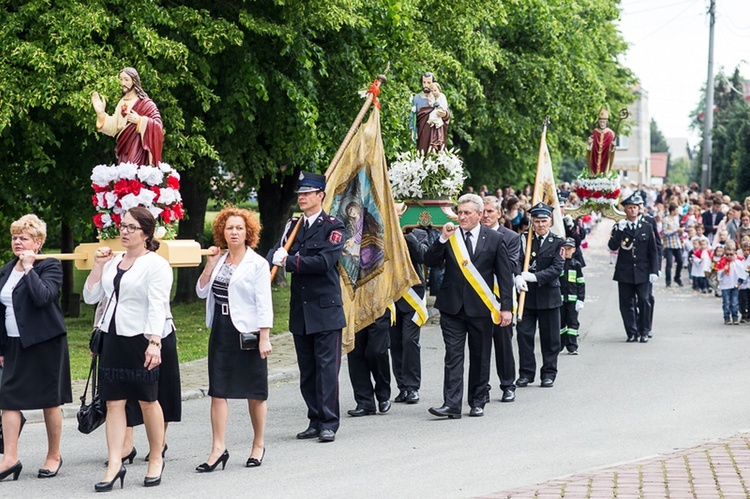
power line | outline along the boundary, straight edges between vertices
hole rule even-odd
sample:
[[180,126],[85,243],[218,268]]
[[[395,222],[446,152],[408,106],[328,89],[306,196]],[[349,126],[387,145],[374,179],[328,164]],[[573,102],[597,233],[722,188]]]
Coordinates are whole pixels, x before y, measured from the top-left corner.
[[656,10],[672,7],[679,5],[682,5],[689,2],[694,4],[696,0],[683,0],[678,2],[670,4],[653,7],[632,12],[627,12],[623,10],[622,15],[635,15]]
[[700,0],[693,0],[686,8],[676,15],[662,24],[661,26],[635,43],[640,43],[644,41],[660,31],[667,26],[676,20],[686,12]]

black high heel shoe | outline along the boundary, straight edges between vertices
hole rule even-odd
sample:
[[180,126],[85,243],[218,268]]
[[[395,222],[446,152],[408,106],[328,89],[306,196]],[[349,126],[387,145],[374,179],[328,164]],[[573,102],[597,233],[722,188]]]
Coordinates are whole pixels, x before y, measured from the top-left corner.
[[[162,458],[164,458],[166,453],[168,449],[168,444],[165,443],[162,452]],[[149,460],[150,455],[148,453],[143,461],[148,462]]]
[[13,475],[13,481],[17,481],[23,467],[21,462],[17,461],[14,465],[0,473],[0,482],[6,478],[11,475]]
[[124,486],[124,478],[127,471],[124,465],[121,465],[121,467],[115,476],[112,480],[108,482],[104,481],[96,483],[94,487],[96,492],[108,492],[113,490],[114,483],[120,478],[121,490]]
[[265,454],[266,450],[264,446],[263,450],[262,455],[260,459],[252,458],[254,457],[249,457],[246,463],[246,467],[250,468],[255,467],[260,467],[262,464]]
[[222,465],[222,470],[224,470],[229,457],[228,450],[225,449],[221,456],[211,465],[205,462],[196,467],[196,471],[201,473],[208,472],[213,472],[220,462]]
[[[128,464],[132,464],[134,460],[134,459],[137,455],[137,451],[135,447],[133,446],[130,452],[127,456],[122,457],[122,462],[124,465],[127,460]],[[109,460],[105,461],[105,466],[108,466],[109,462]]]
[[152,487],[160,485],[165,465],[164,461],[162,464],[162,468],[160,474],[156,477],[150,477],[146,476],[144,479],[144,486],[147,487]]
[[62,466],[63,462],[62,456],[61,458],[60,456],[60,461],[58,466],[56,470],[53,472],[51,470],[45,469],[39,469],[38,474],[38,478],[51,478],[56,477]]

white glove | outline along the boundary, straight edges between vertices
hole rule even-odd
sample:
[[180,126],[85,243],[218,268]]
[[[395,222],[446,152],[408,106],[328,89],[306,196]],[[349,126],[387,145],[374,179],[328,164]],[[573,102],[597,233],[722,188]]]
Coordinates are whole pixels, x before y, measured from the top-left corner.
[[284,260],[288,257],[288,253],[283,247],[279,247],[274,253],[272,263],[277,266],[284,266]]
[[526,282],[523,278],[522,276],[516,276],[514,279],[516,289],[520,292],[521,291],[528,291],[528,287]]
[[577,312],[584,308],[584,302],[582,301],[577,301],[575,307],[576,312]]
[[650,283],[654,283],[658,278],[658,274],[649,274],[649,281]]
[[627,222],[624,218],[617,223],[617,226],[619,230],[623,230],[625,229],[627,225]]
[[565,223],[568,227],[572,227],[574,224],[574,222],[572,216],[568,214],[563,217],[563,219]]
[[537,278],[535,274],[530,272],[522,272],[521,277],[527,282],[537,282]]

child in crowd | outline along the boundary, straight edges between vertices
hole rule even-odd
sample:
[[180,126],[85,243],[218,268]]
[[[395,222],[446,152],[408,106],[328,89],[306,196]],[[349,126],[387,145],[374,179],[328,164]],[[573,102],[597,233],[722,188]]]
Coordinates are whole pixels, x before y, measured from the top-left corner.
[[718,281],[719,278],[718,273],[718,267],[720,263],[724,256],[724,246],[718,246],[714,251],[711,258],[711,268],[709,274],[709,287],[714,290],[715,296],[720,297],[722,296]]
[[716,238],[714,240],[712,244],[712,249],[716,249],[718,247],[723,247],[729,239],[728,238],[728,234],[727,230],[721,230],[718,234]]
[[428,118],[428,123],[431,127],[440,128],[443,126],[443,119],[438,116],[438,109],[448,110],[447,100],[442,91],[440,84],[434,81],[431,86],[431,93],[428,99],[434,107]]
[[[750,279],[747,279],[739,288],[739,301],[740,323],[747,323],[750,319]],[[742,243],[741,250],[738,251],[737,256],[738,258],[742,258],[746,266],[746,271],[749,271],[747,266],[750,256],[750,239],[746,238]]]
[[578,313],[584,307],[585,293],[585,283],[580,262],[572,257],[577,250],[575,239],[567,238],[563,245],[566,259],[564,265],[563,271],[559,278],[560,286],[560,291],[562,295],[561,320],[561,352],[563,347],[572,355],[578,355],[578,346],[577,341],[579,326]]
[[693,241],[693,250],[690,257],[691,266],[690,269],[690,273],[692,280],[694,293],[709,293],[708,284],[708,280],[705,276],[705,268],[710,265],[711,261],[708,252],[701,249],[701,239],[695,238]]
[[750,214],[744,213],[741,217],[741,225],[737,231],[737,237],[738,241],[742,242],[745,237],[750,237]]
[[735,245],[732,241],[725,246],[724,256],[719,265],[719,284],[722,294],[722,305],[725,325],[733,324],[738,326],[739,322],[739,287],[746,281],[748,276],[744,262],[736,258],[736,249]]

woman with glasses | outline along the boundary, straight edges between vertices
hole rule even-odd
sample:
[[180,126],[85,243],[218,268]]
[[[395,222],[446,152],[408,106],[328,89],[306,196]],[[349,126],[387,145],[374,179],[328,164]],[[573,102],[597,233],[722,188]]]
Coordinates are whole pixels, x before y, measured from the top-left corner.
[[164,415],[158,400],[163,332],[172,326],[169,300],[173,277],[172,271],[167,261],[155,253],[160,243],[154,239],[155,220],[150,211],[142,207],[130,208],[120,223],[121,243],[125,250],[124,254],[115,256],[109,247],[98,248],[93,268],[84,285],[84,300],[91,305],[105,299],[111,304],[106,308],[101,327],[105,332],[99,371],[100,397],[107,403],[106,433],[109,460],[104,480],[94,485],[97,492],[110,491],[118,479],[122,488],[126,470],[122,462],[123,445],[126,433],[126,403],[128,399],[138,400],[142,413],[150,448],[148,468],[143,485],[148,487],[160,485],[164,464],[162,453],[164,438]]
[[38,478],[56,477],[62,465],[60,446],[62,430],[62,414],[59,405],[72,402],[69,354],[65,327],[59,301],[63,273],[60,262],[52,259],[40,260],[35,259],[46,239],[46,224],[35,215],[29,213],[11,224],[12,248],[15,257],[0,270],[0,365],[3,369],[0,385],[0,408],[2,412],[2,429],[4,440],[4,452],[0,467],[0,481],[11,475],[16,481],[23,467],[18,458],[18,442],[22,419],[21,410],[42,409],[48,441],[47,453],[44,466],[37,473]]
[[[212,448],[207,461],[197,466],[196,472],[213,472],[219,464],[224,468],[229,457],[225,441],[228,412],[227,399],[247,399],[254,436],[250,454],[245,464],[246,467],[260,467],[265,453],[264,432],[267,411],[268,385],[267,357],[272,351],[269,335],[273,320],[270,273],[267,261],[252,249],[258,245],[261,226],[253,212],[228,206],[216,216],[213,226],[214,246],[196,286],[197,296],[206,300],[206,325],[211,327],[208,351],[209,395],[211,399]],[[257,332],[259,337],[257,348],[246,350],[240,348],[240,332]],[[229,250],[222,255],[219,250],[224,246]]]

